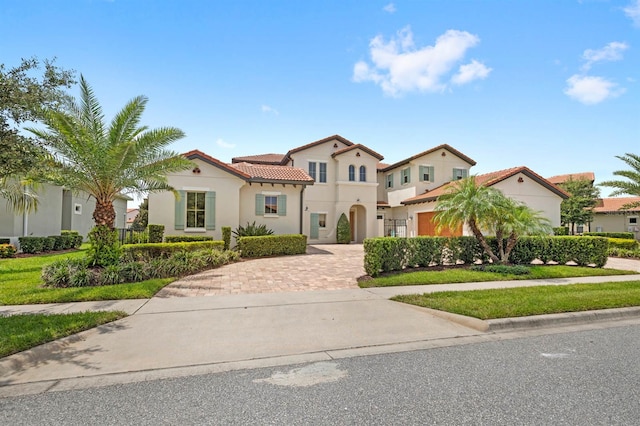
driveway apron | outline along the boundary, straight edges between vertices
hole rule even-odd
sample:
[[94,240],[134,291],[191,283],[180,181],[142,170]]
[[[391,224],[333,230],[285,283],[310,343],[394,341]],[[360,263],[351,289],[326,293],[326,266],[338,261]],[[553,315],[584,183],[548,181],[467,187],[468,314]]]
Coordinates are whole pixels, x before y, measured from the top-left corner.
[[305,255],[287,256],[246,260],[186,277],[172,283],[160,291],[156,296],[161,298],[172,297],[190,297],[232,294],[263,293],[294,291],[357,289],[357,278],[365,274],[363,263],[364,254],[362,244],[341,245],[334,244],[332,245],[309,245]]

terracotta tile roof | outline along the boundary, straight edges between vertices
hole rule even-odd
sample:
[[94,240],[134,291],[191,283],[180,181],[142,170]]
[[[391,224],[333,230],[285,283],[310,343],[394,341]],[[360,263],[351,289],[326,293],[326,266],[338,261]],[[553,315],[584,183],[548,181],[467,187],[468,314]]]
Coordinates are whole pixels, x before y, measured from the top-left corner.
[[[604,213],[617,212],[621,211],[622,206],[627,204],[636,203],[640,203],[640,197],[618,197],[614,198],[605,198],[599,199],[596,205],[593,210],[597,213]],[[631,209],[627,210],[633,212],[640,212],[640,205]]]
[[381,162],[377,164],[377,169],[378,171],[382,171],[388,167],[389,167],[389,164],[387,163],[383,163]]
[[185,157],[190,160],[197,158],[209,164],[219,168],[228,172],[240,178],[245,180],[249,180],[251,176],[235,168],[228,164],[222,162],[198,150],[193,150],[183,154],[181,154]]
[[[476,183],[480,185],[492,186],[516,174],[521,173],[565,199],[569,197],[569,194],[563,190],[528,168],[524,166],[521,166],[475,176]],[[419,195],[412,197],[401,202],[403,204],[414,204],[435,201],[441,195],[447,192],[456,182],[452,181]]]
[[377,201],[377,206],[380,207],[390,207],[390,204],[388,202],[384,201]]
[[384,157],[380,154],[374,151],[363,145],[359,144],[355,144],[344,148],[337,151],[332,154],[332,157],[334,157],[353,150],[359,149],[367,153],[375,158],[381,161]]
[[128,213],[130,213],[134,211],[139,211],[139,208],[129,208],[125,211]]
[[441,149],[446,150],[462,159],[471,165],[476,165],[475,161],[447,144],[442,144],[428,150],[422,152],[413,156],[390,165],[380,171],[384,172],[409,163],[414,160],[425,155],[432,153]]
[[282,161],[282,164],[286,164],[290,159],[290,155],[300,151],[328,142],[332,140],[336,140],[342,143],[347,146],[353,145],[354,143],[343,137],[339,135],[333,135],[307,144],[299,147],[294,148],[288,151],[285,155]]
[[251,177],[250,182],[283,182],[298,183],[313,184],[314,180],[303,169],[289,166],[252,164],[244,162],[245,163],[235,163],[230,166],[250,176]]
[[575,180],[579,180],[584,179],[591,181],[593,183],[595,179],[595,174],[592,172],[581,172],[579,173],[574,173],[570,174],[558,175],[547,178],[548,181],[554,184],[561,184],[571,179]]
[[285,156],[284,154],[280,154],[268,153],[270,154],[253,155],[240,157],[236,157],[232,158],[232,163],[241,163],[243,162],[255,164],[264,164],[277,165],[281,164]]

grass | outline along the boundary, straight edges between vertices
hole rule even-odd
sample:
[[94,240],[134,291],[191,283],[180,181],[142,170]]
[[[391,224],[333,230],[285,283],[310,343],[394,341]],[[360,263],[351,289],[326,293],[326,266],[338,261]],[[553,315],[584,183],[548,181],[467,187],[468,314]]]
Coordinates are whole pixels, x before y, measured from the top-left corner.
[[640,306],[640,281],[628,281],[626,282],[611,282],[595,284],[579,284],[556,286],[539,286],[502,289],[438,292],[429,294],[417,295],[396,296],[391,300],[483,319],[507,318],[534,315],[604,309],[636,306]]
[[116,311],[103,311],[99,312],[85,312],[79,313],[46,315],[40,314],[29,314],[0,317],[0,357],[4,357],[56,339],[71,335],[127,316],[126,312]]
[[465,268],[455,268],[436,271],[423,271],[399,273],[375,278],[358,282],[360,288],[416,285],[424,285],[473,282],[500,281],[563,278],[574,277],[603,276],[637,274],[637,272],[611,269],[559,265],[549,266],[540,266],[530,265],[531,273],[526,275],[505,274],[483,271],[475,271]]
[[42,267],[59,259],[68,258],[79,258],[85,256],[87,246],[83,246],[80,250],[72,252],[11,259],[0,259],[0,305],[12,305],[83,301],[132,299],[139,298],[149,298],[162,288],[174,280],[170,278],[156,279],[133,283],[94,287],[60,288],[47,288],[42,286],[41,273]]

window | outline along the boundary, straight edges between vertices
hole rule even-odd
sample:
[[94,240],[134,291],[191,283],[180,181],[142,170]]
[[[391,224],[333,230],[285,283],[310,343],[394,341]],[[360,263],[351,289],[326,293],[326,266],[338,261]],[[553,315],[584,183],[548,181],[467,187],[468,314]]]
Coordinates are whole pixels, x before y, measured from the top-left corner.
[[429,182],[433,182],[434,180],[434,167],[432,166],[419,166],[419,179],[420,181]]
[[601,226],[596,226],[596,232],[603,232],[603,227]]
[[309,173],[308,173],[315,181],[316,179],[316,162],[309,162],[309,166],[308,169]]
[[183,230],[187,229],[196,230],[215,230],[215,192],[203,190],[199,191],[191,191],[179,190],[175,203],[174,228],[177,230]]
[[458,168],[454,168],[453,171],[453,180],[460,180],[465,178],[468,177],[468,170],[466,169]]
[[323,162],[319,163],[319,182],[324,183],[328,182],[327,181],[327,163],[321,163]]
[[355,166],[353,165],[349,165],[348,172],[348,180],[351,181],[355,181]]
[[636,217],[629,217],[629,224],[636,225],[634,224],[638,224],[638,218]]
[[359,169],[359,181],[362,182],[366,182],[366,168],[363,164]]
[[386,176],[386,188],[393,188],[393,174],[390,174]]
[[401,182],[403,185],[406,184],[410,183],[410,167],[401,170]]
[[186,228],[205,228],[205,192],[188,192],[186,199]]
[[83,214],[82,213],[82,205],[80,204],[75,203],[74,206],[74,214],[79,215]]
[[256,195],[256,201],[255,216],[286,216],[286,195],[277,193],[261,193]]
[[324,213],[320,214],[318,214],[318,224],[319,228],[326,228],[326,214]]

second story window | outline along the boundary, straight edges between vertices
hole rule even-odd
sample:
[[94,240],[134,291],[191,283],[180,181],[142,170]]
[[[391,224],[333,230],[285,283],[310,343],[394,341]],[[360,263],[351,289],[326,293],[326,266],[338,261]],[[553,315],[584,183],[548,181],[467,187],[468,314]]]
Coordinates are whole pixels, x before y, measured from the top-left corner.
[[308,167],[309,176],[316,180],[316,171],[317,163],[315,162],[309,162]]
[[453,171],[453,180],[460,180],[468,177],[468,170],[466,169],[458,168],[454,168]]
[[420,166],[419,169],[419,177],[420,181],[429,182],[433,182],[434,180],[434,167],[432,166]]
[[390,174],[386,176],[386,188],[393,188],[393,174]]
[[408,167],[406,168],[401,170],[401,184],[406,184],[410,183],[411,179],[410,178],[410,168]]
[[353,165],[349,165],[348,172],[348,180],[351,181],[355,181],[355,166]]
[[366,168],[363,164],[359,169],[359,181],[362,182],[366,182]]
[[327,181],[327,163],[325,163],[321,162],[320,164],[319,162],[319,182],[324,183],[328,182]]

